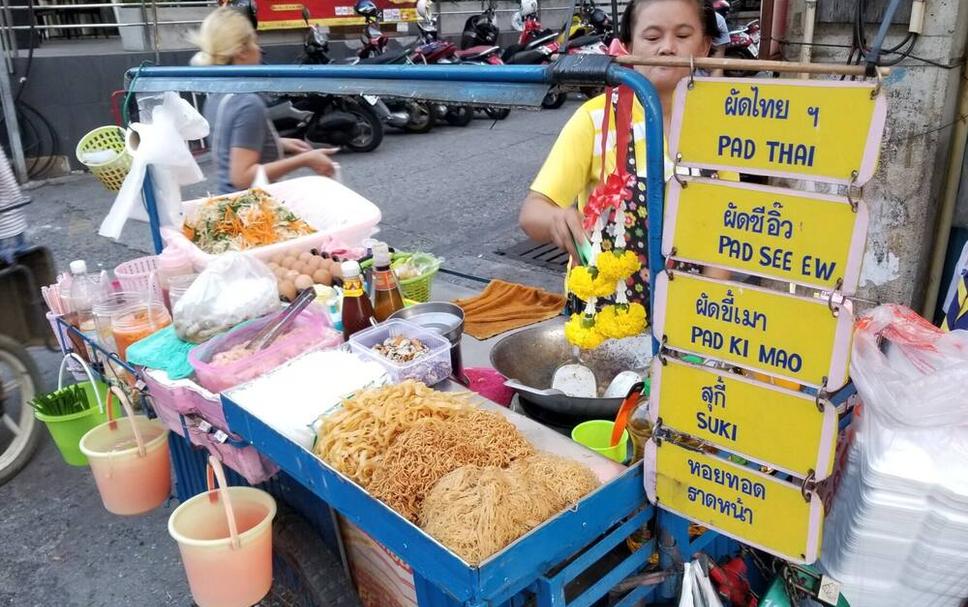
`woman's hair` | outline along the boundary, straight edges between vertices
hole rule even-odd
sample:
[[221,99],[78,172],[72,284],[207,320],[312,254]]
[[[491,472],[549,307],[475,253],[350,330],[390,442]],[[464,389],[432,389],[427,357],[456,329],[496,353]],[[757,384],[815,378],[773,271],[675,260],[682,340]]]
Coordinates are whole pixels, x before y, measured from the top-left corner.
[[[620,21],[619,34],[620,41],[628,47],[631,43],[635,29],[635,21],[639,7],[655,1],[670,1],[668,0],[630,0],[624,10]],[[704,36],[715,37],[718,32],[718,27],[715,12],[710,3],[705,0],[679,0],[693,5],[697,11]]]
[[200,51],[193,56],[190,62],[192,66],[224,65],[232,63],[234,56],[248,46],[256,42],[256,33],[247,17],[237,10],[229,7],[219,7],[207,16],[203,21],[199,30],[191,35],[191,42],[199,47]]

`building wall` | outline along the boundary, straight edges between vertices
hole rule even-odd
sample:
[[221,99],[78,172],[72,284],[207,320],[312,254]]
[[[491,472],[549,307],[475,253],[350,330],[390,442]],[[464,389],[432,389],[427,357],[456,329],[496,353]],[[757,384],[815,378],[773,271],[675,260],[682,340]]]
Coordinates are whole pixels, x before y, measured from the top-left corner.
[[[954,109],[962,67],[948,70],[926,65],[913,59],[908,59],[895,67],[884,83],[888,100],[888,116],[878,171],[865,188],[864,195],[871,212],[871,222],[859,296],[879,302],[899,302],[918,308],[923,300],[931,248],[935,241],[935,225],[940,193],[945,175]],[[912,54],[945,64],[956,62],[963,56],[968,28],[968,3],[955,0],[928,0],[923,34],[917,42]],[[845,23],[817,23],[814,43],[831,45],[851,44],[852,26]],[[802,41],[804,0],[791,0],[787,36],[790,41]],[[848,49],[816,46],[812,61],[839,63],[847,61]],[[892,26],[885,46],[893,46],[907,33],[905,26]],[[801,46],[789,44],[782,46],[786,60],[798,60]],[[874,38],[876,25],[868,25],[868,41]]]

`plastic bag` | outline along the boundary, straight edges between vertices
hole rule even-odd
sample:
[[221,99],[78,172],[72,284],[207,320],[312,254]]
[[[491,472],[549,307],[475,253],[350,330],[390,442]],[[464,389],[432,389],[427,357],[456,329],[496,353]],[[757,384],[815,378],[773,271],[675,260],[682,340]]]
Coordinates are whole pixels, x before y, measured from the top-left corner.
[[968,417],[968,331],[944,332],[906,307],[894,304],[884,304],[859,319],[854,337],[851,365],[851,376],[864,404],[863,419],[876,418],[883,425],[896,429],[939,428],[965,424]]
[[204,270],[177,303],[173,311],[175,331],[181,339],[194,343],[200,343],[219,333],[227,330],[244,321],[264,315],[280,308],[276,278],[270,269],[258,259],[236,252],[230,252],[219,256]]
[[416,253],[406,258],[395,261],[392,266],[398,280],[406,280],[420,277],[438,271],[444,260],[427,253]]
[[140,203],[142,186],[149,164],[155,192],[155,198],[161,225],[180,225],[181,199],[180,187],[201,181],[205,178],[185,141],[205,138],[209,133],[208,123],[190,104],[175,93],[167,92],[162,95],[138,100],[147,123],[131,123],[126,139],[126,144],[132,156],[132,164],[112,207],[99,228],[99,235],[118,239],[128,218],[147,221],[147,214]]

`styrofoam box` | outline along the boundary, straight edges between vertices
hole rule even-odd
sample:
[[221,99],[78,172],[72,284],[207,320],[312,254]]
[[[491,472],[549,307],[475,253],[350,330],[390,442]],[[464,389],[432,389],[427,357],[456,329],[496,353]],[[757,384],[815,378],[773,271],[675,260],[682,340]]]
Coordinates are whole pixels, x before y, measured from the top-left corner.
[[[265,261],[275,256],[289,251],[302,252],[315,248],[324,250],[359,247],[362,241],[373,234],[382,217],[380,209],[371,202],[335,180],[320,176],[308,176],[272,183],[264,188],[272,197],[317,230],[315,233],[282,242],[246,250],[242,252]],[[167,245],[182,249],[189,255],[196,269],[201,269],[217,257],[201,250],[178,230],[163,228],[162,233]],[[207,197],[182,202],[183,213],[186,218],[192,218],[199,207],[211,198]],[[243,193],[237,192],[229,196]]]

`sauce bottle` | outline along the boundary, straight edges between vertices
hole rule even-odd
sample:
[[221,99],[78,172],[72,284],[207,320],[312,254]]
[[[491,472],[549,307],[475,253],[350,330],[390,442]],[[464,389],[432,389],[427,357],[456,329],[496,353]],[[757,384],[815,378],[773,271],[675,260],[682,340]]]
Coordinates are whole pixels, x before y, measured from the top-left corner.
[[373,245],[373,256],[374,316],[379,323],[389,318],[395,312],[404,308],[403,298],[395,275],[390,266],[391,258],[387,244],[381,242]]
[[371,318],[374,314],[372,305],[363,287],[360,266],[356,261],[344,261],[341,266],[343,284],[342,319],[344,340],[348,340],[350,336],[371,326]]

